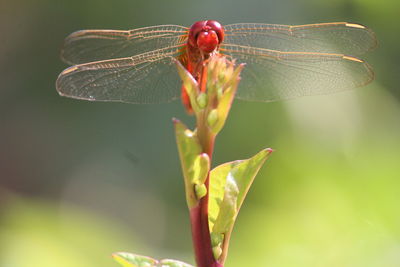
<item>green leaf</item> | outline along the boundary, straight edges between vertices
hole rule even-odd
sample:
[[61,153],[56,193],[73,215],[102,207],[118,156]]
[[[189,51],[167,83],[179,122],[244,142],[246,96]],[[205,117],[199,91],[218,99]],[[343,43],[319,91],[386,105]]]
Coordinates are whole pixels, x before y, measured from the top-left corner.
[[162,267],[195,267],[193,266],[188,264],[180,261],[168,259],[163,259],[165,260],[161,260],[159,266]]
[[240,74],[244,66],[245,65],[239,65],[238,67],[230,71],[232,73],[229,75],[227,75],[230,79],[226,82],[223,85],[220,96],[219,96],[217,108],[215,110],[217,118],[214,124],[210,127],[213,133],[218,133],[222,129],[224,125],[230,110],[240,79]]
[[185,125],[178,120],[174,119],[176,139],[185,183],[186,198],[189,209],[190,208],[196,205],[198,200],[195,191],[195,185],[198,184],[200,185],[204,183],[210,168],[210,162],[209,158],[207,154],[203,153],[196,134],[188,129]]
[[125,252],[117,252],[112,255],[114,259],[124,267],[154,267],[158,266],[158,261],[149,257],[133,254]]
[[168,259],[164,259],[160,261],[154,259],[149,257],[134,254],[125,252],[117,252],[112,255],[114,259],[124,267],[193,267],[193,266],[183,262],[175,260]]
[[238,212],[238,203],[239,188],[235,179],[229,172],[226,178],[226,182],[224,190],[224,196],[222,201],[219,207],[219,211],[216,217],[212,231],[214,233],[225,234],[234,223],[236,216]]
[[[250,187],[259,170],[272,151],[271,149],[264,149],[251,158],[244,160],[239,160],[223,164],[217,167],[210,172],[209,205],[209,223],[211,235],[216,237],[220,236],[229,237],[239,210]],[[214,244],[212,245],[216,246],[219,244]]]

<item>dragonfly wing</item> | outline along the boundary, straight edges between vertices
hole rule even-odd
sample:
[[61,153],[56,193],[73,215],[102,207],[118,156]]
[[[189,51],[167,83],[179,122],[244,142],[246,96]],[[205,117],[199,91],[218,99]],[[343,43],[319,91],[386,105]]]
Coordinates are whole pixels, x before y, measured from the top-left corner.
[[157,103],[168,102],[177,98],[180,94],[180,80],[175,65],[175,58],[180,56],[183,50],[179,47],[162,49],[130,57],[112,60],[107,60],[73,66],[63,71],[59,76],[56,82],[56,86],[58,91],[61,95],[79,99],[98,101],[113,101],[144,104],[149,103]]
[[62,60],[69,64],[73,65],[102,60],[128,57],[159,49],[171,47],[185,43],[186,38],[188,31],[186,27],[171,25],[158,26],[148,27],[125,31],[111,30],[83,30],[75,32],[68,36],[65,40],[61,54]]
[[241,75],[242,77],[237,94],[237,98],[245,100],[266,102],[279,100],[290,99],[302,96],[323,94],[327,94],[354,88],[368,84],[374,77],[373,71],[369,65],[360,59],[339,54],[285,52],[231,45],[226,45],[220,48],[221,53],[229,56],[241,63],[246,63]]
[[371,50],[377,46],[377,40],[373,31],[362,25],[343,22],[326,23],[302,25],[294,26],[270,24],[246,23],[233,24],[225,26],[225,42],[231,44],[246,46],[263,48],[288,52],[306,52],[329,53],[334,53],[352,55],[359,55]]

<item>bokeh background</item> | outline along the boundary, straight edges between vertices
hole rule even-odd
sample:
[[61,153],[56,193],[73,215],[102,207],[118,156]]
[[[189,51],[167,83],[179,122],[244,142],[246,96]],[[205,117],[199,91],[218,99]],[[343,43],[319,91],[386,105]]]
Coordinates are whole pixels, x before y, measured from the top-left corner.
[[227,266],[320,267],[400,267],[400,62],[400,38],[399,1],[395,0],[279,0],[221,0],[217,1],[149,0],[96,0],[1,0],[0,8],[0,267],[116,267],[109,254],[116,251],[128,251],[160,258],[174,258],[193,263],[189,223],[171,118],[176,116],[193,127],[193,119],[186,115],[179,102],[159,105],[138,105],[87,102],[59,97],[55,89],[55,78],[66,66],[58,57],[63,38],[75,30],[90,28],[128,29],[159,24],[191,25],[195,20],[216,19],[225,24],[240,22],[256,22],[288,24],[346,21],[365,24],[375,31],[380,43],[379,48],[364,57],[376,70],[376,80],[366,87],[334,95],[310,97],[270,104],[235,102],[225,128],[217,139],[214,164],[248,157],[267,146],[276,150],[258,176],[241,211],[233,235]]

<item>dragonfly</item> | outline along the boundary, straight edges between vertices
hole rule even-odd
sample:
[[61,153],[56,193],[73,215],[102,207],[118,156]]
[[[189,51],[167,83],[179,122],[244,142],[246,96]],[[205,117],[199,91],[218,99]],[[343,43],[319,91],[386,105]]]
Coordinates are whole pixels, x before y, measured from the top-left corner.
[[62,60],[72,66],[61,72],[56,82],[57,91],[63,96],[93,101],[114,101],[141,104],[160,103],[172,101],[180,97],[185,102],[185,92],[175,66],[177,60],[198,80],[205,61],[212,56],[224,56],[238,63],[245,63],[236,97],[243,100],[265,102],[290,99],[304,96],[334,93],[366,85],[374,79],[374,73],[370,65],[357,57],[377,47],[377,40],[373,31],[360,24],[341,22],[300,25],[295,26],[257,23],[241,23],[222,26],[219,22],[213,20],[197,21],[190,27],[171,25],[152,26],[130,30],[82,30],[72,33],[66,38],[61,54]]

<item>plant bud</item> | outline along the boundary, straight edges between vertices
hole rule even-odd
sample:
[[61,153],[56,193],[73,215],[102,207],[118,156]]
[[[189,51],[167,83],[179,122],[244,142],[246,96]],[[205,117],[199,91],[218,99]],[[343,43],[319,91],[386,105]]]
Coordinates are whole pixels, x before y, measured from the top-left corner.
[[205,185],[206,184],[196,184],[195,187],[195,191],[197,199],[200,199],[204,197],[207,193],[207,189]]
[[219,259],[222,253],[222,249],[220,245],[218,246],[216,246],[212,248],[214,258],[217,260]]
[[218,113],[217,109],[213,109],[213,111],[212,109],[208,115],[207,120],[209,128],[210,127],[212,127],[217,123],[218,119]]
[[202,92],[198,95],[197,100],[198,106],[202,109],[204,109],[206,106],[208,101],[207,96],[205,93]]

